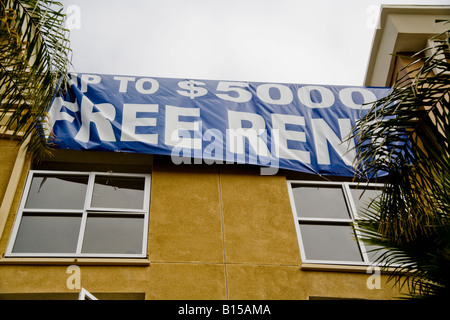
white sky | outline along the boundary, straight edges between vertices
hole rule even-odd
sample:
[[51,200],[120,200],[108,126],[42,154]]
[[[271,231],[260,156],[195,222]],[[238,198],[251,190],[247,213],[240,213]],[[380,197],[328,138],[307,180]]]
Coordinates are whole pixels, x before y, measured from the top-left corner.
[[450,0],[393,1],[367,0],[146,0],[62,0],[68,15],[67,23],[71,33],[70,37],[73,54],[72,62],[74,71],[81,72],[155,77],[297,83],[302,84],[362,85],[372,43],[375,23],[378,16],[377,9],[382,4],[431,4],[450,5]]

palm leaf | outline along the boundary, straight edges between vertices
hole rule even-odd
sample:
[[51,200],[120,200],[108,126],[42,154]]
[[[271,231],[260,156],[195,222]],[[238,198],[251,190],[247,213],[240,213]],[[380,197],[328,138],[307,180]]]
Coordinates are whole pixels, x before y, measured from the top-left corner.
[[[386,180],[386,191],[381,212],[383,221],[389,222],[380,225],[380,232],[398,239],[405,229],[412,237],[416,232],[425,232],[430,224],[440,224],[448,218],[448,203],[436,200],[444,196],[446,191],[442,187],[450,171],[449,150],[450,119],[449,115],[450,105],[450,81],[449,64],[436,58],[436,54],[429,57],[421,57],[419,52],[417,60],[407,67],[406,75],[397,80],[388,96],[375,102],[369,114],[357,123],[357,133],[352,137],[357,139],[355,146],[359,157],[355,165],[359,171],[370,178],[376,177],[377,173],[383,171],[389,174]],[[449,51],[448,44],[444,41],[437,47],[438,51]],[[441,70],[437,75],[432,73],[437,67]]]
[[67,38],[68,30],[64,28],[65,16],[62,12],[62,5],[56,1],[22,0],[7,0],[1,2],[0,7],[0,70],[0,99],[1,103],[0,114],[0,120],[6,120],[3,129],[11,131],[13,136],[20,137],[20,143],[27,142],[30,153],[36,160],[49,151],[49,143],[40,133],[40,125],[46,118],[46,111],[56,91],[58,78],[67,78],[70,50]]
[[450,293],[450,218],[450,160],[449,156],[450,132],[450,68],[449,59],[450,45],[449,31],[435,37],[437,44],[413,55],[413,62],[404,68],[396,80],[389,94],[384,98],[376,101],[367,115],[357,122],[352,139],[356,139],[355,147],[358,157],[355,163],[356,170],[369,179],[377,178],[380,172],[388,173],[384,179],[385,184],[381,197],[373,202],[364,212],[362,219],[358,220],[355,227],[363,237],[363,241],[387,249],[379,258],[378,263],[387,268],[393,266],[395,271],[390,276],[401,286],[408,285],[411,297],[449,297]]

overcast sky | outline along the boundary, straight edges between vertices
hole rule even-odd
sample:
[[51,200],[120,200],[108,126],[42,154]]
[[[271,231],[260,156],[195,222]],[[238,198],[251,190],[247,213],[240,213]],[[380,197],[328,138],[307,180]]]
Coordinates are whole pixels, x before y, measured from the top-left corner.
[[380,4],[433,4],[450,5],[450,0],[394,1],[362,0],[179,0],[63,0],[68,17],[67,24],[70,30],[73,70],[79,72],[174,78],[226,80],[311,84],[350,85],[362,85],[367,64]]

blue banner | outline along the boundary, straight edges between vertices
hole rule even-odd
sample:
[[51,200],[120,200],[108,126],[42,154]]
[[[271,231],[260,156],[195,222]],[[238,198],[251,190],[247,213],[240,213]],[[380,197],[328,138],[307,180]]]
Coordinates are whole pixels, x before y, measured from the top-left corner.
[[389,88],[381,88],[350,86],[336,86],[182,79],[92,74],[71,74],[70,88],[63,94],[55,96],[48,110],[48,121],[45,130],[47,136],[51,135],[57,148],[77,150],[91,150],[170,155],[175,163],[234,163],[253,164],[269,169],[280,168],[321,175],[354,176],[352,165],[355,157],[354,142],[350,141],[343,143],[351,132],[355,122],[368,112],[372,102],[387,95]]

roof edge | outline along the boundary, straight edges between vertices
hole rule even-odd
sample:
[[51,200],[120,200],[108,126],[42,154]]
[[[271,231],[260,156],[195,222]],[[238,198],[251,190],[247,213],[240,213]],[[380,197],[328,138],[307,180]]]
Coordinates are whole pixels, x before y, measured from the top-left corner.
[[392,14],[411,15],[436,15],[434,16],[450,15],[450,6],[446,5],[380,5],[380,13],[378,18],[377,27],[375,30],[372,41],[372,45],[367,64],[363,86],[368,86],[374,84],[371,82],[378,53],[378,49],[382,40],[385,27],[388,16]]

